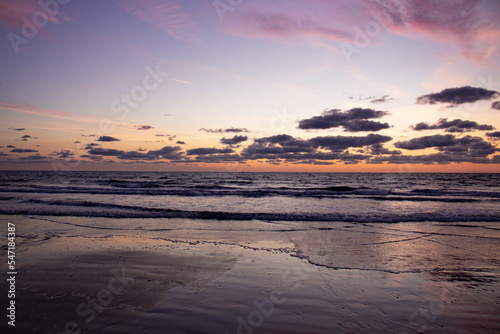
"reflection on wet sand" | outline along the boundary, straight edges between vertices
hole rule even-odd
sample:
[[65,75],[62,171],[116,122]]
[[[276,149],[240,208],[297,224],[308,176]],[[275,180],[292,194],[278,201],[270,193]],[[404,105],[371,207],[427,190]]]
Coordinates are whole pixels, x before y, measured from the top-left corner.
[[97,218],[34,217],[18,220],[19,229],[19,304],[24,306],[19,309],[17,333],[31,331],[85,333],[143,333],[147,332],[192,333],[326,333],[337,332],[360,333],[470,332],[494,330],[499,327],[499,263],[497,247],[500,233],[487,223],[448,225],[437,223],[394,224],[308,223],[254,222],[249,226],[242,222],[214,222],[171,220],[107,220],[101,223],[116,229],[100,229]]

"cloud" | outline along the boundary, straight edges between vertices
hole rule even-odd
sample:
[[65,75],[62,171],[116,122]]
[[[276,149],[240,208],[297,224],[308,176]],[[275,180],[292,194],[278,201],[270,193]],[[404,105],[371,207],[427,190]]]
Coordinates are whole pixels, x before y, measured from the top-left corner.
[[[362,154],[352,154],[346,150],[352,147],[360,147],[372,145],[388,141],[392,139],[391,137],[372,134],[365,137],[351,137],[339,136],[317,137],[306,140],[295,138],[286,134],[254,139],[254,143],[243,149],[241,155],[247,159],[254,160],[259,160],[266,159],[268,163],[272,163],[277,164],[281,162],[287,163],[322,164],[332,164],[338,161],[354,164],[366,159],[370,158],[370,155]],[[320,149],[329,149],[331,152],[320,151]],[[379,148],[380,154],[382,154],[382,148]]]
[[103,120],[109,122],[110,120],[114,120],[122,122],[129,122],[120,118],[105,117],[92,115],[86,115],[77,113],[73,113],[61,111],[39,108],[31,106],[11,104],[0,102],[0,108],[4,108],[10,110],[29,114],[58,119],[68,120],[72,122],[81,122],[88,123],[94,125],[96,121]]
[[53,152],[48,155],[51,156],[55,156],[59,158],[65,159],[69,158],[73,158],[75,155],[75,153],[69,150],[61,150],[58,152]]
[[[411,38],[415,35],[423,35],[436,40],[449,42],[455,44],[459,47],[464,58],[478,62],[483,61],[488,53],[488,46],[479,44],[480,38],[487,37],[486,44],[490,44],[495,39],[497,30],[493,23],[498,15],[489,15],[485,12],[480,12],[480,0],[441,1],[435,2],[416,0],[399,1],[395,0],[365,0],[365,9],[370,13],[390,31],[396,34]],[[484,46],[484,50],[477,49]]]
[[[36,13],[41,11],[41,7],[35,2],[28,0],[18,0],[16,1],[3,1],[0,5],[0,22],[4,23],[10,26],[15,29],[21,29],[24,23],[23,18],[26,17],[31,18]],[[55,24],[59,24],[63,20],[70,20],[61,10],[57,10],[53,15],[47,16],[49,21]],[[46,28],[42,27],[37,28],[43,30]]]
[[5,147],[10,148],[14,148],[16,147],[12,145],[8,145]]
[[23,128],[9,128],[10,130],[17,131],[24,131],[27,129]]
[[384,143],[393,139],[389,136],[380,135],[376,134],[370,134],[364,137],[346,136],[329,136],[315,137],[308,140],[315,148],[322,148],[329,149],[333,151],[343,150],[352,147],[361,147],[380,143]]
[[473,137],[468,135],[462,138],[458,138],[451,134],[446,135],[441,135],[427,136],[418,138],[414,138],[408,141],[395,143],[394,146],[398,148],[410,150],[418,150],[428,148],[435,148],[440,151],[449,155],[466,155],[472,157],[485,157],[499,150],[490,143],[485,141],[482,137]]
[[248,157],[252,157],[269,158],[269,155],[292,153],[294,154],[299,153],[309,153],[314,151],[314,148],[312,144],[306,140],[298,139],[286,134],[281,134],[279,135],[255,139],[254,138],[254,143],[245,148],[242,152],[242,154]]
[[476,102],[482,100],[488,100],[494,98],[500,94],[495,91],[482,88],[478,87],[464,86],[462,87],[452,88],[448,88],[441,91],[441,92],[424,95],[417,98],[417,104],[428,104],[445,103],[449,103],[449,107],[454,107],[461,104],[467,103],[471,103]]
[[249,130],[245,128],[237,128],[231,127],[233,128],[221,129],[212,129],[200,128],[199,131],[203,131],[209,133],[240,133],[245,132],[245,133],[249,132]]
[[373,155],[398,155],[402,154],[402,152],[398,150],[390,150],[383,146],[383,144],[379,143],[377,143],[370,146],[369,147],[369,152]]
[[394,98],[393,98],[388,95],[381,95],[383,96],[379,96],[373,97],[370,101],[370,103],[385,103],[389,101],[394,100]]
[[389,113],[385,111],[379,111],[372,109],[354,108],[343,112],[338,109],[333,109],[324,111],[321,116],[317,116],[299,121],[298,129],[326,129],[338,127],[343,127],[345,131],[351,132],[372,131],[377,131],[391,127],[388,123],[382,123],[368,120],[370,119],[381,118]]
[[[37,153],[37,154],[20,158],[19,159],[20,161],[27,162],[38,162],[36,163],[45,162],[53,162],[54,160],[49,157],[42,156]],[[71,162],[71,161],[65,161],[67,162]]]
[[236,162],[242,162],[246,160],[245,158],[238,154],[209,154],[205,155],[197,155],[196,157],[192,158],[189,160],[185,160],[185,162],[194,163],[213,163]]
[[38,152],[37,150],[29,149],[24,149],[16,148],[11,150],[10,151],[10,152],[15,153],[33,153]]
[[496,101],[492,103],[491,106],[492,109],[500,110],[500,101]]
[[160,156],[166,159],[173,158],[178,158],[182,155],[180,151],[182,149],[178,146],[164,146],[164,147],[158,150],[152,150],[148,152],[149,155],[153,155]]
[[24,135],[20,138],[24,139],[33,138],[29,135]]
[[97,141],[102,142],[111,142],[118,141],[120,140],[114,137],[108,136],[100,136],[97,140]]
[[231,145],[237,145],[243,142],[248,140],[248,136],[236,135],[234,137],[230,138],[224,138],[220,139],[220,141],[222,144]]
[[187,144],[183,141],[177,141],[176,144],[183,145]]
[[227,148],[222,149],[212,148],[194,148],[196,149],[191,149],[186,151],[187,156],[188,155],[202,155],[219,154],[234,153],[233,149]]
[[421,122],[416,125],[409,127],[416,131],[428,130],[441,129],[445,129],[446,132],[461,132],[477,130],[493,130],[494,128],[493,126],[485,124],[481,125],[474,121],[456,119],[448,122],[447,118],[440,118],[439,121],[432,125],[428,123]]
[[199,40],[197,36],[200,29],[197,23],[193,20],[188,12],[182,7],[181,2],[174,0],[115,0],[114,2],[125,11],[141,20],[151,24],[155,26],[174,38],[184,41],[193,42],[198,42]]
[[370,15],[363,11],[360,1],[339,2],[322,0],[309,2],[278,0],[269,1],[265,0],[257,2],[246,2],[238,7],[236,11],[228,11],[223,14],[221,26],[222,33],[239,36],[251,39],[260,38],[273,40],[291,44],[304,43],[316,43],[325,41],[332,42],[353,42],[354,27],[362,26],[370,20]]
[[99,145],[101,144],[94,143],[90,143],[86,145],[84,149],[85,150],[89,150],[94,148],[95,147],[101,146]]
[[87,154],[85,155],[80,155],[80,158],[86,158],[90,159],[94,161],[101,161],[103,160],[102,156],[97,155],[93,155]]
[[87,152],[91,155],[108,156],[112,156],[122,160],[156,160],[161,158],[166,159],[179,159],[182,155],[181,150],[179,146],[174,147],[170,146],[166,146],[158,150],[151,150],[146,153],[141,152],[137,151],[126,151],[114,149],[93,148]]
[[149,130],[154,129],[154,127],[149,125],[136,125],[135,127],[139,130]]
[[447,146],[451,146],[457,144],[458,142],[454,135],[450,134],[444,135],[436,134],[438,135],[420,137],[418,138],[414,138],[408,141],[397,142],[393,145],[398,148],[410,150],[416,150],[428,148],[441,146],[442,147]]
[[88,153],[92,155],[111,156],[118,156],[125,153],[125,151],[114,149],[96,148],[94,148],[88,151]]
[[500,138],[500,131],[495,131],[497,132],[492,132],[486,133],[486,136],[492,138]]
[[156,134],[155,137],[164,137],[168,138],[169,141],[171,141],[178,136],[174,135],[164,134]]

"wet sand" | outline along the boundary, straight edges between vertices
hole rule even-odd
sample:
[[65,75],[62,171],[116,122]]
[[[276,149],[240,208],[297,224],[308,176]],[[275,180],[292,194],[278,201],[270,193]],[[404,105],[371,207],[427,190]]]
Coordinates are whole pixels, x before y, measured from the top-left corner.
[[[374,224],[283,223],[144,219],[100,219],[94,218],[1,216],[2,223],[13,222],[17,228],[16,329],[2,322],[0,329],[15,333],[39,332],[44,333],[418,333],[500,333],[500,233],[495,223],[453,224],[434,223]],[[6,273],[6,252],[3,240],[1,268]],[[6,280],[1,280],[1,293],[7,292]]]

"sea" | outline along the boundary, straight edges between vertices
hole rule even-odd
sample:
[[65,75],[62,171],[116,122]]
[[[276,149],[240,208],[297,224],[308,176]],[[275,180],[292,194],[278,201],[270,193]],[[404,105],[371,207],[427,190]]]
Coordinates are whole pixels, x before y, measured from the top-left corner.
[[0,175],[0,214],[15,215],[126,218],[175,218],[217,220],[259,221],[306,221],[367,223],[436,222],[500,222],[500,174],[491,173],[278,173],[170,172],[24,171],[2,171]]

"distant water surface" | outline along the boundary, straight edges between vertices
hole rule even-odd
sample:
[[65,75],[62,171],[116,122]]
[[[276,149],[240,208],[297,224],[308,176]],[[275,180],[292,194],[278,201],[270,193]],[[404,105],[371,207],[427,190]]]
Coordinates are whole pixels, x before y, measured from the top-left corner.
[[421,174],[367,173],[215,173],[175,172],[81,172],[7,171],[0,174],[0,214],[109,217],[118,218],[177,218],[288,221],[375,222],[435,221],[454,222],[477,221],[500,222],[500,174],[454,174],[432,173]]

